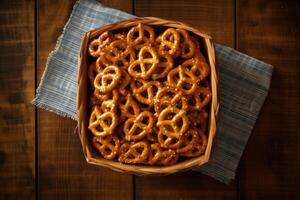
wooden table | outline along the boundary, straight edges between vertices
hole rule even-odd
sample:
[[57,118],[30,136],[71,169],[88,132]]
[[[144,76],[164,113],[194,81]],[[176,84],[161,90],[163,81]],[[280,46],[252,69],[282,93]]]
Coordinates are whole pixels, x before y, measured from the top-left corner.
[[141,16],[154,16],[185,21],[211,34],[216,41],[232,47],[271,64],[275,67],[270,92],[245,151],[237,172],[237,179],[227,186],[199,173],[189,172],[163,177],[140,177],[122,174],[87,164],[83,156],[78,136],[73,134],[76,122],[43,110],[37,109],[30,103],[43,73],[47,57],[53,49],[76,0],[7,0],[0,3],[0,41],[1,46],[0,63],[1,118],[0,157],[0,199],[110,199],[227,199],[300,199],[300,132],[300,2],[296,0],[203,0],[196,1],[164,0],[104,0],[104,4]]

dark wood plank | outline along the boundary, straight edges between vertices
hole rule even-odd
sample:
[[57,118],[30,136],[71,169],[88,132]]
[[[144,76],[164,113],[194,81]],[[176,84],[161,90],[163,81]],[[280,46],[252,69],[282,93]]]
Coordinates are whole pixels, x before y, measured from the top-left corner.
[[[212,35],[216,41],[226,44],[233,47],[234,45],[234,2],[217,0],[209,1],[204,0],[196,1],[187,1],[183,2],[178,0],[173,1],[161,0],[156,0],[152,1],[146,0],[136,1],[135,10],[136,15],[141,16],[153,16],[183,21],[192,25]],[[236,192],[237,186],[235,182],[228,186],[222,184],[209,177],[196,172],[187,172],[169,176],[161,177],[136,177],[136,198],[139,199],[212,199],[235,199],[237,194]]]
[[269,96],[264,106],[261,114],[253,132],[245,152],[243,161],[240,168],[241,170],[241,199],[300,199],[300,195],[299,191],[300,185],[300,127],[299,123],[300,117],[300,55],[299,51],[300,47],[300,2],[296,0],[285,1],[279,0],[266,1],[258,0],[242,0],[238,2],[237,12],[238,41],[237,45],[239,50],[270,63],[275,67]]
[[0,14],[0,55],[0,113],[0,171],[0,199],[34,199],[35,195],[35,108],[30,103],[34,96],[35,81],[34,76],[34,1],[18,0],[1,1]]
[[[64,199],[132,199],[132,176],[118,173],[102,168],[87,164],[84,158],[78,136],[73,133],[76,122],[39,109],[38,117],[39,137],[39,179],[40,197],[43,199],[51,199],[55,198]],[[66,1],[54,1],[40,0],[38,6],[38,28],[39,26],[38,35],[38,81],[43,72],[46,61],[48,55],[55,45],[57,37],[61,34],[63,27],[67,20],[74,4],[76,0]]]

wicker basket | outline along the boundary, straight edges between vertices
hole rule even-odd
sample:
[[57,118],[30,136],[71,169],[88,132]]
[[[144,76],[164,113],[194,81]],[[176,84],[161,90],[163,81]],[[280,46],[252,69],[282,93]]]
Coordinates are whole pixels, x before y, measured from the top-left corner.
[[[216,133],[216,121],[219,105],[217,91],[218,93],[218,78],[215,63],[215,53],[213,43],[211,37],[203,33],[198,30],[180,22],[174,21],[151,17],[141,17],[128,20],[126,20],[104,26],[88,32],[84,36],[82,40],[79,61],[78,86],[77,111],[78,119],[78,128],[80,139],[82,144],[83,152],[88,163],[109,168],[116,171],[140,175],[165,175],[187,170],[194,167],[199,166],[209,161],[213,140]],[[202,50],[210,66],[211,72],[210,77],[212,93],[212,100],[211,104],[208,137],[208,144],[204,155],[183,161],[171,166],[155,166],[133,165],[122,164],[121,162],[106,160],[100,156],[93,147],[90,141],[88,129],[88,120],[89,116],[88,107],[88,85],[87,70],[88,54],[87,50],[89,41],[95,37],[106,31],[116,30],[120,29],[129,28],[138,24],[139,23],[159,27],[171,27],[184,29],[193,33],[198,36],[202,44]]]

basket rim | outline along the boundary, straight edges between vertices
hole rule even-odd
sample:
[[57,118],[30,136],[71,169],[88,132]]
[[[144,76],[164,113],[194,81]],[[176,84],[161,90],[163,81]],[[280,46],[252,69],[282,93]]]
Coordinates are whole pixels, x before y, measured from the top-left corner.
[[[213,141],[216,134],[216,126],[219,107],[218,89],[218,75],[216,66],[215,51],[211,36],[208,35],[191,26],[181,22],[172,20],[167,20],[155,17],[138,17],[136,18],[124,20],[102,26],[85,33],[81,43],[80,52],[78,63],[79,68],[78,77],[77,107],[78,122],[78,130],[85,158],[88,163],[112,169],[112,170],[122,172],[139,175],[149,175],[153,174],[158,175],[165,175],[188,170],[194,167],[207,163],[211,155],[211,150]],[[87,44],[90,40],[92,38],[99,35],[103,32],[110,30],[115,30],[130,27],[135,25],[138,23],[142,23],[148,25],[155,26],[176,27],[180,27],[193,33],[204,40],[205,46],[205,51],[207,54],[208,59],[207,61],[210,67],[210,77],[212,93],[212,98],[210,112],[210,116],[208,133],[208,145],[204,155],[197,157],[185,160],[170,166],[162,166],[138,165],[124,164],[117,161],[113,161],[107,160],[99,156],[93,157],[93,153],[90,151],[89,142],[84,134],[86,134],[87,125],[81,117],[80,111],[83,109],[83,103],[84,101],[81,94],[81,85],[85,78],[81,77],[84,73],[85,65],[84,60],[87,55],[86,50]],[[124,24],[128,24],[125,27]]]

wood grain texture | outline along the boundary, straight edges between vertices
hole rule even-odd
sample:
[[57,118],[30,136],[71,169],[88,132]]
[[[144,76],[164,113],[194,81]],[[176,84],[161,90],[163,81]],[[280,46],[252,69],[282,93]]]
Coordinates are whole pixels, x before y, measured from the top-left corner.
[[237,15],[238,35],[237,42],[238,49],[252,56],[256,57],[273,65],[274,70],[270,92],[246,149],[241,167],[240,184],[241,182],[240,199],[250,199],[300,199],[300,130],[300,53],[300,2],[296,0],[285,1],[281,0],[275,0],[271,1],[263,0],[238,0]]
[[[73,134],[76,122],[39,109],[38,118],[39,144],[39,190],[41,199],[110,199],[132,199],[132,177],[129,175],[124,175],[102,168],[87,164],[84,158],[79,140],[78,135]],[[67,20],[74,4],[76,0],[68,1],[53,1],[41,0],[38,4],[38,60],[38,79],[39,81],[44,69],[47,57],[50,52],[54,48],[57,38],[62,32],[63,27]]]
[[103,5],[108,6],[112,8],[121,10],[126,12],[131,13],[133,12],[133,0],[99,0]]
[[135,4],[135,14],[138,16],[154,16],[163,18],[168,19],[172,19],[185,22],[212,36],[217,42],[225,44],[228,46],[234,46],[234,0],[186,0],[188,1],[174,0],[171,1],[167,0],[138,0]]
[[[144,0],[140,0],[135,2],[135,13],[139,16],[149,16],[160,17],[170,19],[180,20],[199,28],[205,32],[212,33],[211,34],[216,41],[221,42],[230,46],[234,46],[234,1],[221,1],[217,0],[209,1],[186,1],[184,2],[177,0],[171,2],[166,0],[156,0],[152,1]],[[196,172],[187,172],[169,176],[159,177],[136,177],[136,199],[187,199],[235,199],[237,195],[236,191],[237,186],[235,181],[231,185],[227,186],[216,181],[209,177]]]
[[34,1],[24,0],[1,1],[0,12],[0,67],[0,136],[0,199],[20,199],[25,197],[27,199],[34,199],[35,195],[35,121],[34,107],[30,103],[34,96],[34,83],[35,85],[34,72]]

